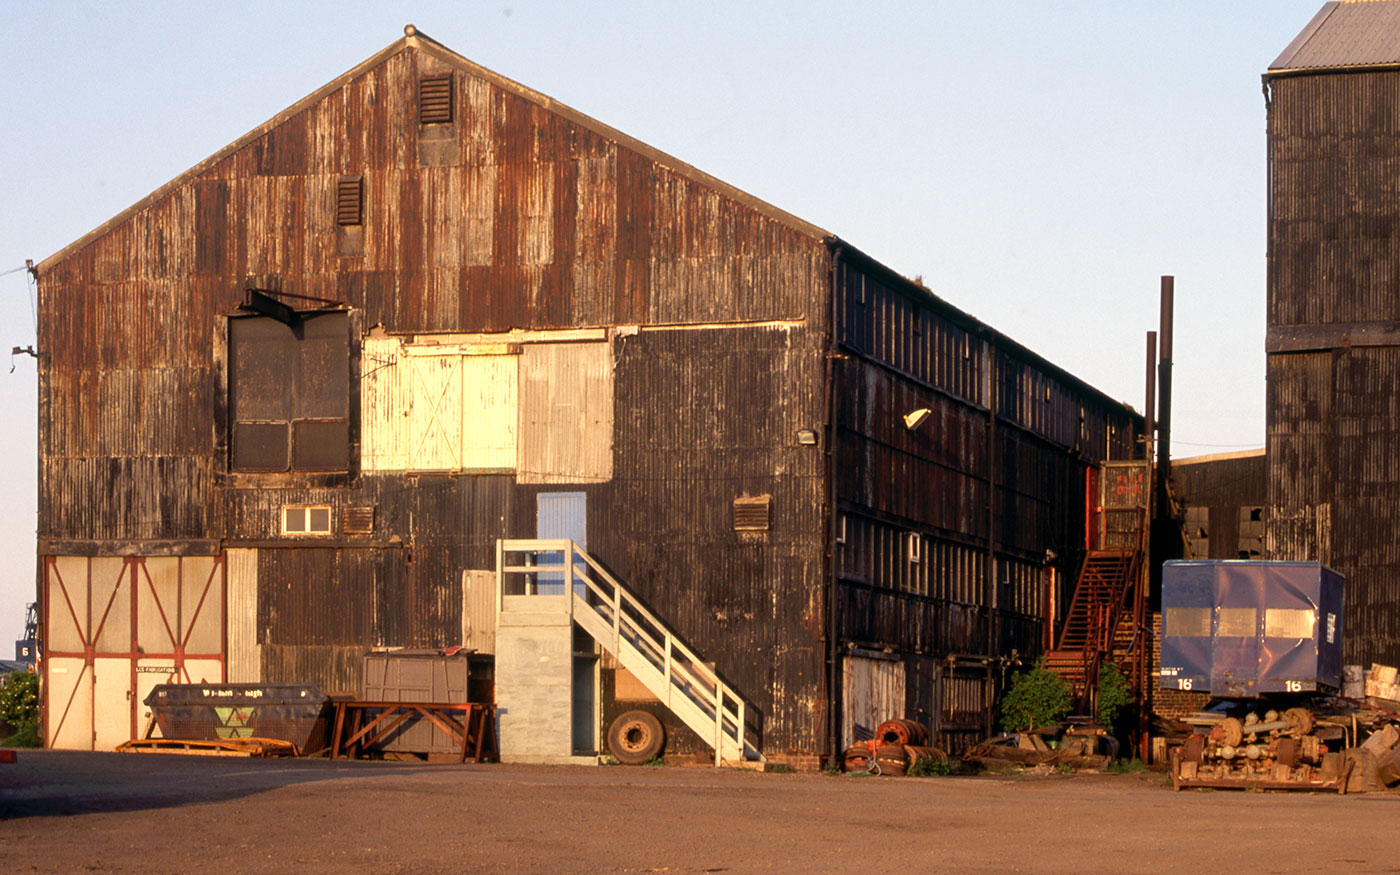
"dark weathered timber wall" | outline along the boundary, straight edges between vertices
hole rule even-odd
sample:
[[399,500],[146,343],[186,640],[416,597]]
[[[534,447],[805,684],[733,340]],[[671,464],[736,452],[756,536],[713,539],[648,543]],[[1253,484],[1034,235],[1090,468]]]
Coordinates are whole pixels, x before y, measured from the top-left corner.
[[1400,289],[1400,196],[1395,169],[1400,160],[1400,72],[1377,72],[1285,76],[1271,80],[1268,114],[1270,197],[1268,292],[1268,553],[1270,558],[1324,561],[1347,577],[1345,657],[1349,663],[1400,663],[1400,554],[1391,523],[1400,511],[1400,413],[1394,388],[1400,381]]
[[1187,538],[1194,552],[1187,558],[1212,559],[1263,558],[1261,555],[1242,555],[1242,553],[1261,553],[1261,539],[1265,527],[1262,512],[1267,502],[1268,469],[1264,452],[1230,458],[1203,457],[1172,460],[1171,472],[1174,494],[1183,506]]
[[[358,691],[363,650],[378,645],[444,646],[461,641],[462,570],[492,568],[497,537],[534,537],[535,493],[575,489],[589,494],[589,548],[649,601],[758,706],[773,750],[815,751],[821,743],[822,448],[797,445],[798,429],[822,430],[829,255],[820,235],[599,127],[433,52],[406,46],[220,155],[94,238],[41,265],[41,546],[65,540],[123,542],[198,539],[258,549],[258,634],[265,680],[311,680],[331,690]],[[601,484],[524,486],[508,475],[435,476],[229,476],[217,412],[225,401],[220,336],[249,282],[343,302],[363,327],[405,333],[641,325],[643,332],[615,341],[615,477]],[[374,505],[374,534],[357,542],[336,537],[315,545],[280,538],[277,512],[286,504],[329,504],[339,521],[347,507]],[[429,129],[416,122],[416,87],[420,74],[455,72],[455,123]],[[733,497],[771,494],[774,528],[764,535],[736,536],[730,518]],[[335,191],[341,174],[363,174],[364,226],[347,230],[335,224]],[[787,328],[698,326],[783,319]],[[689,325],[689,330],[647,331],[646,326]]]
[[[1060,605],[1066,605],[1083,551],[1085,471],[1100,460],[1130,458],[1143,425],[1141,417],[919,288],[860,261],[842,260],[837,266],[836,333],[842,355],[834,369],[837,456],[835,489],[838,523],[837,623],[842,643],[905,653],[908,708],[925,710],[930,691],[915,688],[919,654],[997,657],[1038,652],[1042,645],[1046,551],[1054,550]],[[932,412],[919,428],[909,430],[901,417],[921,407]]]

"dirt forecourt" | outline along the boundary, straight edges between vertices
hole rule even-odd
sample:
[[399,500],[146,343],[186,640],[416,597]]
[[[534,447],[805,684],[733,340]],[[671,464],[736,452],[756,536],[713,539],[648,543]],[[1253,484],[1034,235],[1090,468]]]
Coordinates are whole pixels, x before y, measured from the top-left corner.
[[500,871],[555,872],[930,872],[1397,871],[1400,867],[1400,796],[1170,790],[1159,774],[892,778],[756,773],[685,767],[554,767],[269,760],[20,750],[18,764],[0,764],[0,859],[6,872],[417,872]]

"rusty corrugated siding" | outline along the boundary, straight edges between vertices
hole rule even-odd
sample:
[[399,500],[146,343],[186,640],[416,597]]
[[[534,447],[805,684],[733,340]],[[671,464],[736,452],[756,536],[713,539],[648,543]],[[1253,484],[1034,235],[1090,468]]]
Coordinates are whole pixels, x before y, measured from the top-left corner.
[[[766,740],[778,749],[817,751],[822,743],[822,582],[825,578],[822,504],[824,457],[820,448],[798,444],[797,431],[820,427],[824,415],[823,332],[800,326],[643,331],[618,347],[615,364],[617,441],[612,482],[588,486],[590,552],[606,559],[610,568],[752,700],[762,714]],[[771,529],[766,532],[735,532],[731,517],[734,498],[771,495]],[[533,525],[533,504],[518,504],[519,526]]]
[[1174,494],[1183,507],[1188,541],[1194,549],[1188,558],[1212,559],[1262,558],[1261,534],[1264,530],[1263,511],[1268,499],[1268,467],[1264,450],[1255,452],[1177,459],[1171,461],[1171,477]]
[[[1400,560],[1390,523],[1400,505],[1400,416],[1393,389],[1400,378],[1400,298],[1394,283],[1400,272],[1400,192],[1393,183],[1400,145],[1400,72],[1370,71],[1270,78],[1268,111],[1270,202],[1268,297],[1268,557],[1315,560],[1329,564],[1347,577],[1346,661],[1400,663]],[[1393,12],[1397,4],[1373,4]]]
[[[661,593],[693,644],[721,664],[752,642],[776,654],[774,666],[736,665],[744,688],[771,709],[770,738],[808,750],[819,744],[815,699],[822,666],[814,616],[821,564],[820,485],[785,474],[798,428],[821,428],[820,337],[827,251],[818,235],[786,225],[727,192],[489,81],[458,70],[456,121],[425,136],[410,100],[418,74],[456,69],[436,56],[408,49],[392,55],[206,167],[85,245],[44,267],[41,343],[52,353],[45,374],[42,536],[73,539],[208,538],[257,549],[259,673],[264,680],[309,680],[338,691],[358,688],[360,653],[372,646],[445,646],[462,643],[462,569],[493,567],[495,538],[533,536],[534,492],[511,474],[452,476],[372,472],[383,452],[411,453],[402,434],[385,446],[369,428],[365,472],[349,478],[281,478],[276,489],[260,489],[255,479],[227,479],[210,411],[223,398],[220,315],[233,311],[249,278],[293,293],[340,300],[392,334],[783,319],[814,320],[795,349],[788,334],[756,332],[762,342],[719,340],[706,332],[635,336],[601,354],[625,363],[647,354],[617,390],[635,437],[630,477],[612,477],[609,442],[586,448],[544,444],[531,451],[532,467],[582,466],[584,477],[544,469],[522,479],[604,481],[588,488],[601,557]],[[783,508],[802,508],[799,518],[784,517],[781,547],[729,544],[728,503],[743,490],[773,493]],[[324,543],[288,544],[279,531],[282,506],[330,505],[335,529]],[[345,172],[363,175],[363,227],[347,229],[334,222],[335,184]],[[374,506],[374,532],[358,541],[340,532],[346,507]],[[773,626],[772,588],[798,594],[800,607],[782,606],[787,625]],[[774,361],[765,394],[755,397],[753,354]],[[614,398],[595,398],[587,379],[579,401],[602,409]],[[700,456],[716,486],[693,488]],[[736,452],[780,439],[783,454]],[[704,537],[664,535],[704,524]],[[610,431],[612,411],[589,410]],[[376,411],[375,387],[367,384],[365,403]],[[662,391],[682,368],[691,376]],[[800,547],[785,540],[805,525]]]
[[[563,490],[587,493],[589,548],[758,707],[767,750],[820,751],[828,713],[827,610],[839,612],[847,637],[899,646],[912,677],[932,678],[924,650],[1007,649],[1036,636],[1039,562],[1046,544],[1075,540],[1082,464],[1129,450],[1141,421],[1011,341],[881,271],[846,271],[837,279],[838,342],[857,359],[838,363],[829,387],[831,252],[823,232],[444,51],[406,39],[41,266],[41,537],[48,540],[170,539],[256,552],[256,642],[238,644],[264,681],[309,680],[333,691],[358,691],[364,650],[379,646],[442,647],[465,642],[464,619],[480,618],[463,588],[463,570],[493,568],[496,538],[535,536],[537,494]],[[248,284],[338,301],[350,310],[350,471],[257,476],[228,470],[227,322]],[[410,335],[610,327],[588,352],[537,349],[517,405],[549,406],[551,420],[569,406],[543,390],[569,376],[598,428],[542,442],[521,435],[513,471],[466,473],[446,434],[421,465],[412,459],[428,415],[370,372]],[[854,579],[828,608],[829,450],[838,456],[837,503],[869,550],[845,565]],[[936,409],[940,444],[907,449],[883,421],[909,401]],[[415,113],[419,75],[454,75],[453,123],[419,126]],[[283,507],[329,506],[333,531],[321,538],[282,535]],[[336,184],[345,173],[363,177],[362,225],[336,223]],[[771,501],[768,532],[735,532],[733,500],[761,496]],[[998,568],[994,641],[985,606],[989,532]],[[900,567],[907,529],[918,530],[925,558],[916,574]],[[909,693],[914,714],[935,711],[930,682]],[[371,531],[343,526],[348,509],[373,508]],[[839,399],[838,424],[828,422],[828,389]],[[983,419],[995,410],[996,438],[988,446]],[[820,435],[818,447],[800,442],[800,431]]]
[[[835,490],[840,520],[838,628],[850,643],[911,653],[971,654],[1032,653],[1041,647],[1045,559],[1053,551],[1065,605],[1083,543],[1084,475],[1088,466],[1105,459],[1131,457],[1142,418],[909,283],[885,277],[858,262],[842,261],[838,270],[836,333],[849,357],[835,366],[836,427],[839,435]],[[924,407],[931,413],[916,429],[907,428],[903,416]]]

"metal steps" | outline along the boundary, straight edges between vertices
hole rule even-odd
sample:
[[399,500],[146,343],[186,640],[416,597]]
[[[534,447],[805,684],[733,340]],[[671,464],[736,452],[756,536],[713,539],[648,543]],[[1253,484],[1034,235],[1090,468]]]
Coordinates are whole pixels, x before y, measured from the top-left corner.
[[1133,604],[1142,562],[1142,552],[1132,551],[1091,551],[1085,559],[1056,647],[1046,653],[1046,669],[1069,682],[1077,700],[1085,703],[1092,695],[1098,667],[1105,659],[1117,661],[1132,645],[1136,631]]
[[498,607],[502,598],[540,593],[573,594],[568,601],[573,621],[646,686],[663,704],[715,751],[715,765],[757,766],[765,762],[757,741],[758,735],[747,726],[746,718],[753,712],[743,698],[602,566],[570,540],[498,540],[497,559]]

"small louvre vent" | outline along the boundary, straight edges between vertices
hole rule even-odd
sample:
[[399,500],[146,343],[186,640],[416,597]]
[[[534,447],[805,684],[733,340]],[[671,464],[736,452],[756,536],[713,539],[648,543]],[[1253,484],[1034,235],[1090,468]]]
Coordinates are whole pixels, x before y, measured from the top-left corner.
[[362,225],[363,215],[363,181],[361,175],[343,176],[338,181],[336,203],[336,219],[338,224],[342,226]]
[[421,124],[449,123],[453,121],[453,77],[449,74],[440,76],[426,77],[419,80],[419,119]]
[[770,516],[771,496],[765,496],[736,498],[733,503],[733,527],[735,531],[768,531],[770,527]]
[[369,535],[373,533],[374,515],[375,507],[371,506],[357,506],[345,508],[343,515],[343,530],[345,535]]

